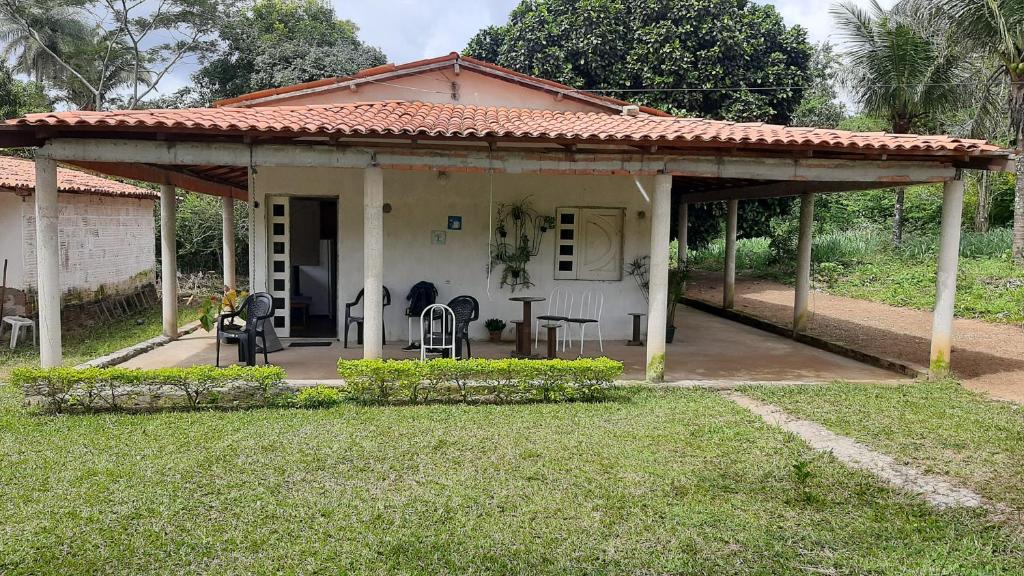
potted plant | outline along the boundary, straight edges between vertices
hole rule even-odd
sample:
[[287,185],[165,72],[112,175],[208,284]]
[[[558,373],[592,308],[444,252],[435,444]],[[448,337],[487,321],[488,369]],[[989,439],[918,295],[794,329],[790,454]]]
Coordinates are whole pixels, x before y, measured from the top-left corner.
[[[689,272],[689,267],[685,261],[670,264],[668,272],[667,301],[667,308],[666,343],[673,343],[676,328],[674,322],[677,305],[683,294],[687,277]],[[649,302],[649,275],[650,269],[649,256],[639,256],[627,264],[625,272],[634,279],[645,300]]]
[[507,325],[502,319],[492,318],[485,321],[484,325],[489,333],[489,338],[491,342],[497,343],[501,341],[501,336]]
[[201,310],[199,319],[201,324],[206,331],[214,331],[218,318],[222,312],[229,312],[234,313],[238,312],[238,308],[248,295],[246,291],[227,290],[223,295],[212,295],[205,303]]
[[677,306],[684,293],[686,280],[689,272],[689,268],[684,261],[681,265],[669,268],[668,281],[668,289],[666,337],[666,343],[672,343],[676,332],[675,319],[675,314]]

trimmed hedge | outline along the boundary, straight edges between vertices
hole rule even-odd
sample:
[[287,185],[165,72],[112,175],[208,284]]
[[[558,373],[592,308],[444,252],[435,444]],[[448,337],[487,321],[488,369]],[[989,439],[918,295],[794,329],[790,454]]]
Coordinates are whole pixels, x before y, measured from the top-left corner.
[[243,407],[268,405],[276,391],[284,383],[285,371],[277,366],[231,366],[223,368],[208,366],[195,366],[188,368],[168,368],[147,370],[119,368],[21,368],[13,370],[11,382],[23,389],[27,405],[38,407],[41,411],[58,413],[72,411],[89,412],[126,410],[195,409],[210,407]]
[[607,390],[623,371],[623,363],[605,358],[575,360],[473,359],[464,360],[436,359],[424,362],[417,360],[338,360],[338,374],[345,381],[344,390],[349,399],[366,403],[385,403],[399,400],[413,403],[433,400],[486,401],[505,402],[527,400],[545,401],[564,400],[593,400],[603,398]]

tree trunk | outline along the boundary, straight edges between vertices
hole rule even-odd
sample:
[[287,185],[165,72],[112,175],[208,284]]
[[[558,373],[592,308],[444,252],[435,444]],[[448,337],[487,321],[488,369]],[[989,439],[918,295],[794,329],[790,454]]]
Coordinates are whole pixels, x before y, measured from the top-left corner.
[[1021,141],[1024,136],[1024,83],[1021,78],[1011,75],[1009,111],[1010,109],[1011,134],[1015,136],[1014,144],[1018,153],[1016,164],[1016,182],[1014,204],[1014,215],[1012,251],[1014,263],[1019,266],[1024,265],[1024,158],[1021,154]]
[[975,232],[983,234],[988,232],[990,227],[989,216],[991,209],[990,182],[989,183],[988,171],[981,171],[978,186],[978,202],[974,222],[974,228]]
[[892,241],[894,245],[899,246],[902,241],[904,222],[904,214],[905,192],[905,188],[896,188],[896,197],[894,213],[894,224]]

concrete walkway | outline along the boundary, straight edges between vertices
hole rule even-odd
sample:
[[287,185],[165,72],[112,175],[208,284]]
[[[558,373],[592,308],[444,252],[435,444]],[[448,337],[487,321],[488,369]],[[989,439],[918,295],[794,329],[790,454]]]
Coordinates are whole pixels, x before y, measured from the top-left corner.
[[[702,382],[790,382],[794,383],[827,382],[837,379],[865,382],[905,380],[898,375],[727,320],[681,306],[677,318],[678,329],[675,342],[667,346],[666,376],[669,381]],[[336,378],[336,363],[339,358],[360,358],[361,348],[354,346],[344,350],[337,341],[330,341],[332,345],[323,347],[286,347],[283,351],[272,354],[270,361],[283,367],[292,380],[323,380]],[[123,365],[127,367],[149,368],[213,364],[215,359],[215,341],[211,334],[200,331],[132,359]],[[629,347],[622,341],[605,341],[604,355],[624,362],[626,380],[644,379],[645,348]],[[475,357],[499,358],[508,357],[512,349],[512,343],[472,342],[472,352]],[[388,342],[383,350],[387,358],[419,358],[418,351],[402,351],[403,342]],[[232,347],[221,347],[221,361],[235,361],[238,352]],[[588,341],[584,349],[587,356],[602,356],[596,341]],[[573,359],[579,354],[577,349],[560,356]]]
[[767,422],[794,434],[806,442],[815,450],[830,453],[846,465],[869,473],[897,488],[921,495],[928,502],[936,508],[985,506],[993,510],[997,507],[986,503],[981,496],[942,477],[923,473],[912,467],[899,464],[892,457],[876,451],[848,437],[834,433],[817,423],[795,418],[776,406],[764,403],[732,390],[722,394],[762,418]]
[[[932,315],[930,311],[903,308],[814,291],[811,295],[808,333],[853,349],[924,367],[928,364]],[[1024,403],[1024,331],[1020,326],[957,318],[954,323],[952,362],[953,371],[968,388],[988,393],[1000,399]],[[735,309],[778,325],[792,326],[793,288],[776,282],[758,279],[736,278]],[[716,305],[721,305],[722,282],[721,273],[695,272],[687,286],[687,296]]]

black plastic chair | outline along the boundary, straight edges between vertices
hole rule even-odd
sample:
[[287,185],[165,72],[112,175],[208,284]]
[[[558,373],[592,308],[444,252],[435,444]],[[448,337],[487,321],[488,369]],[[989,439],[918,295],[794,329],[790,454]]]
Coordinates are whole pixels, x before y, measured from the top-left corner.
[[[344,348],[348,348],[349,330],[351,324],[357,324],[357,344],[362,345],[363,341],[364,315],[352,315],[352,309],[360,304],[364,296],[364,290],[361,289],[358,293],[356,298],[352,302],[346,303],[344,322],[345,327],[344,340]],[[383,309],[391,304],[391,295],[386,285],[383,289]],[[382,343],[386,341],[385,327],[382,320]]]
[[[250,366],[256,365],[257,340],[261,340],[265,365],[268,362],[264,322],[274,316],[274,305],[272,296],[266,292],[250,294],[239,307],[238,311],[221,314],[218,319],[217,329],[216,364],[219,368],[220,346],[222,341],[228,343],[237,341],[239,354],[239,360]],[[232,322],[236,318],[243,318],[245,322],[242,326]]]
[[461,359],[462,357],[462,346],[465,342],[466,350],[466,358],[471,358],[471,348],[469,334],[469,327],[470,323],[479,319],[480,311],[479,302],[474,297],[466,295],[462,295],[456,297],[449,301],[448,306],[453,312],[455,316],[455,355]]

